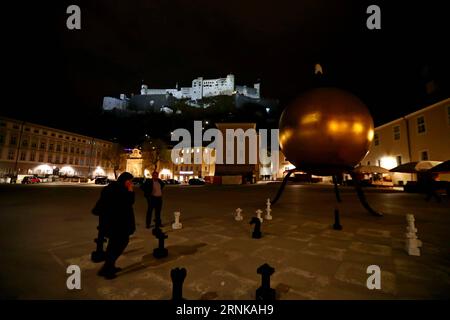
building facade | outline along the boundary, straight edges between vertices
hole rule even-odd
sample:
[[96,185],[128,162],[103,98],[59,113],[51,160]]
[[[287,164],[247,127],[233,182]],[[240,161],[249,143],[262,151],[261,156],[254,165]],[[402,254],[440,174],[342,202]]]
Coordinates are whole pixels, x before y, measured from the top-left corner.
[[13,119],[0,117],[0,175],[26,175],[30,174],[41,175],[57,175],[90,177],[100,175],[105,175],[113,178],[114,149],[116,145],[112,142],[71,132]]
[[[416,161],[444,161],[450,159],[450,98],[434,104],[378,127],[374,129],[374,137],[368,153],[361,163],[363,165],[373,165],[391,169],[401,164]],[[406,181],[415,179],[414,175],[396,173],[392,175],[394,184],[404,184]]]
[[215,150],[207,147],[196,147],[192,148],[187,148],[173,149],[174,154],[176,154],[175,161],[173,164],[173,178],[183,183],[188,181],[193,178],[198,178],[213,177],[215,174],[216,159]]

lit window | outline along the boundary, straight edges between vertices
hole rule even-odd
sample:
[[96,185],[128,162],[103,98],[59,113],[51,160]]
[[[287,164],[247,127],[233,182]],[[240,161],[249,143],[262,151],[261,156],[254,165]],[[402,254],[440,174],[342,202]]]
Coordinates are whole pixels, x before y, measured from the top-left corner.
[[400,140],[400,126],[394,126],[393,128],[394,136],[394,140]]
[[378,133],[375,133],[374,136],[374,145],[377,146],[379,145],[379,137]]
[[424,116],[421,116],[417,118],[417,131],[419,134],[427,132],[426,131],[425,120]]

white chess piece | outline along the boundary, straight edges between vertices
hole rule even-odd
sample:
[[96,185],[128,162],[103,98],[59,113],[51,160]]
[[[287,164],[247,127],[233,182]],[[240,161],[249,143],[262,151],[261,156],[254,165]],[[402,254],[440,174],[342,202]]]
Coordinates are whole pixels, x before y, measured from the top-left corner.
[[178,212],[174,212],[175,221],[172,225],[172,227],[175,231],[177,229],[181,229],[182,227],[182,222],[181,224],[179,220],[180,218],[180,214],[182,213]]
[[244,211],[240,208],[237,208],[235,214],[235,220],[238,221],[242,221],[243,219],[243,215],[242,217],[241,212]]
[[267,220],[272,220],[273,217],[271,215],[271,210],[272,212],[270,200],[268,197],[266,204],[267,205],[266,210],[266,214],[264,218]]
[[262,224],[263,220],[263,219],[261,215],[263,212],[263,210],[262,212],[259,208],[258,210],[256,210],[257,217],[261,222]]
[[405,233],[406,239],[405,248],[409,255],[420,256],[420,249],[418,249],[422,246],[422,242],[418,239],[416,234],[417,230],[417,229],[414,224],[415,219],[413,215],[411,214],[407,214],[406,217],[406,221],[407,219],[408,226],[406,227],[407,233]]

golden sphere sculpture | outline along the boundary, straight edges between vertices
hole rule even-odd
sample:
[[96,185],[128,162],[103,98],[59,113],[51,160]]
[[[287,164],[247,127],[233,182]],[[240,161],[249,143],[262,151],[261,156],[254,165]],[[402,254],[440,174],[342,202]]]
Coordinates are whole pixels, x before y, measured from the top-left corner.
[[332,175],[350,170],[362,160],[367,153],[374,134],[373,120],[367,108],[361,100],[352,94],[336,88],[317,88],[309,91],[299,97],[283,111],[279,123],[279,140],[281,148],[288,161],[295,165],[298,170],[321,176]]

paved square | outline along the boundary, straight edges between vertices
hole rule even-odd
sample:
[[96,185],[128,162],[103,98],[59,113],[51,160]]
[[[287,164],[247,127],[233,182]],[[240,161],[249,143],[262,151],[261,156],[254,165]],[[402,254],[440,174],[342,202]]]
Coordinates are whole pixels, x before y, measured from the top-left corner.
[[[281,199],[272,208],[273,221],[264,220],[261,227],[263,235],[261,239],[251,239],[252,227],[248,222],[258,208],[264,211],[266,200],[276,193],[279,184],[270,183],[247,186],[170,186],[165,189],[163,208],[164,231],[169,235],[166,244],[169,256],[159,260],[151,255],[158,242],[144,226],[146,203],[141,192],[137,190],[135,207],[137,231],[118,263],[123,269],[114,280],[109,281],[95,275],[101,266],[90,261],[90,254],[95,248],[97,218],[90,213],[102,187],[79,184],[67,186],[39,185],[0,185],[0,249],[2,253],[0,268],[0,298],[25,299],[170,299],[172,290],[170,269],[181,266],[188,270],[183,289],[183,296],[188,299],[254,299],[256,290],[261,284],[261,277],[255,270],[265,262],[276,268],[270,285],[276,289],[278,299],[423,299],[448,298],[450,291],[450,211],[448,198],[441,203],[425,202],[422,195],[398,192],[386,193],[368,189],[367,196],[372,206],[385,214],[382,218],[370,216],[359,203],[352,189],[341,188],[343,201],[339,206],[343,231],[333,230],[333,212],[336,204],[332,187],[323,185],[288,185]],[[404,237],[407,212],[415,215],[419,238],[423,243],[420,257],[408,256],[404,249]],[[66,287],[66,267],[72,264],[80,266],[82,273],[82,290],[69,291]],[[371,265],[378,265],[381,269],[381,290],[368,290],[366,268]],[[174,211],[181,211],[182,230],[171,230]],[[236,222],[232,214],[237,207],[243,208],[244,221]]]

